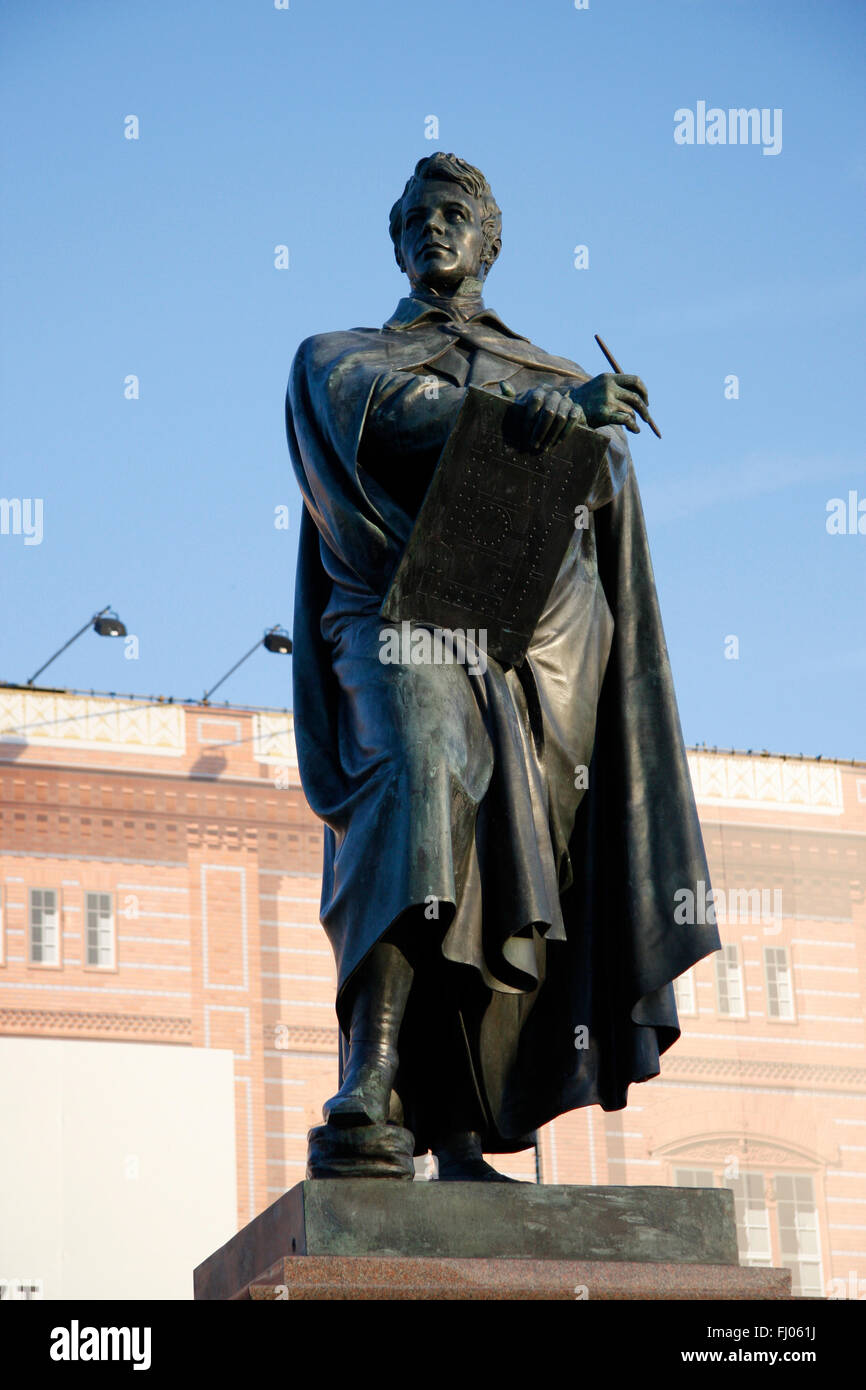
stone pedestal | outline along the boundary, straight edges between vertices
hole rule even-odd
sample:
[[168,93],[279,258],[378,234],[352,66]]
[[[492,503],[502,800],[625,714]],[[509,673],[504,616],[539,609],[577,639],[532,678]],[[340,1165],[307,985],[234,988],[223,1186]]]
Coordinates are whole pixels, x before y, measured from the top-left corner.
[[520,1259],[447,1259],[309,1256],[302,1259],[284,1258],[239,1296],[256,1300],[531,1300],[542,1301],[699,1300],[786,1299],[790,1297],[790,1271],[714,1265]]
[[372,1179],[324,1179],[299,1183],[195,1269],[195,1299],[625,1299],[790,1298],[790,1272],[783,1270],[739,1268],[732,1195],[728,1190],[654,1187],[597,1187],[384,1181]]

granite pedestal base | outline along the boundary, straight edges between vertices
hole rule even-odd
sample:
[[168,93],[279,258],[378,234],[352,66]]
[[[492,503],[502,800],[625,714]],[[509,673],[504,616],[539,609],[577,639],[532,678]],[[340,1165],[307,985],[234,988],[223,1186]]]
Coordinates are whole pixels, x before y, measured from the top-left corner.
[[595,1301],[643,1300],[673,1301],[790,1299],[791,1276],[788,1270],[711,1265],[521,1259],[448,1259],[309,1256],[284,1258],[239,1296],[254,1300],[434,1300],[516,1300],[570,1301],[588,1299]]
[[732,1194],[728,1190],[652,1187],[597,1187],[384,1181],[346,1178],[300,1182],[198,1267],[194,1276],[196,1300],[256,1299],[625,1299],[790,1298],[789,1271],[739,1268]]

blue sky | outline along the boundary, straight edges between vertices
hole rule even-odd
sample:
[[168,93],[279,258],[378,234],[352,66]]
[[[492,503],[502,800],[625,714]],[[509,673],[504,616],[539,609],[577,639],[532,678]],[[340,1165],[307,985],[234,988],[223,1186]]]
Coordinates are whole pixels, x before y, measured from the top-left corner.
[[[43,678],[67,687],[198,698],[272,623],[290,624],[300,502],[284,442],[283,393],[294,348],[309,333],[384,321],[405,289],[387,235],[387,214],[417,159],[440,147],[482,167],[503,210],[503,250],[484,297],[518,333],[597,372],[605,369],[593,332],[647,382],[662,442],[645,431],[632,443],[687,742],[866,759],[866,535],[828,535],[827,501],[853,491],[866,503],[862,413],[865,165],[861,59],[866,18],[862,4],[766,0],[593,0],[580,12],[571,0],[351,3],[347,0],[198,0],[115,3],[8,0],[3,10],[3,175],[0,417],[3,497],[44,499],[42,543],[0,534],[3,606],[0,679],[22,681],[94,611],[111,602],[140,642],[138,660],[125,660],[123,644],[86,634]],[[674,111],[707,107],[782,110],[782,148],[674,143]],[[259,651],[218,694],[234,704],[290,705],[290,660]],[[290,530],[274,528],[275,506],[290,506]],[[127,375],[140,377],[140,399],[123,398]],[[276,245],[289,246],[290,269],[274,268]],[[139,140],[123,138],[126,116],[139,117]],[[574,269],[577,244],[589,246],[589,268]],[[724,398],[728,375],[739,377],[739,400]],[[425,139],[425,117],[438,117],[439,139]],[[725,659],[728,636],[739,638],[739,659]]]

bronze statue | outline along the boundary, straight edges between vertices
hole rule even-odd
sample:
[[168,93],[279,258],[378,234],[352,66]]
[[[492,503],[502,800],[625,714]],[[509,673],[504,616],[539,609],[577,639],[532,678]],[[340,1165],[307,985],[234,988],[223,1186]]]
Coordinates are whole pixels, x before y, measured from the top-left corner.
[[[300,774],[308,801],[325,826],[321,919],[336,956],[341,1050],[340,1084],[311,1139],[309,1174],[411,1175],[411,1154],[436,1153],[440,1179],[506,1181],[481,1156],[527,1148],[540,1124],[589,1103],[620,1110],[630,1084],[659,1074],[659,1055],[680,1036],[671,981],[720,944],[714,925],[680,925],[674,918],[677,891],[709,880],[682,739],[635,476],[625,436],[649,419],[646,389],[638,377],[610,372],[591,378],[575,363],[546,353],[509,328],[481,299],[483,283],[500,250],[501,213],[481,172],[450,153],[421,159],[389,217],[395,255],[412,288],[383,327],[315,335],[299,346],[286,397],[289,448],[304,499],[294,621],[294,712]],[[384,660],[382,605],[439,459],[469,392],[481,390],[506,400],[513,429],[527,455],[563,449],[575,431],[595,430],[608,442],[587,489],[586,503],[521,664]]]

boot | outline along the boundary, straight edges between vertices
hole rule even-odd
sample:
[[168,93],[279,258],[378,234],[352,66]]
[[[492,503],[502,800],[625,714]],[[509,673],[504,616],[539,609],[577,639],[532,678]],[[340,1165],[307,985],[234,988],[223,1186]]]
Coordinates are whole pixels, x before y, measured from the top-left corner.
[[480,1135],[473,1131],[463,1131],[450,1134],[435,1145],[433,1151],[437,1157],[440,1181],[471,1181],[512,1183],[521,1181],[499,1173],[483,1158]]
[[403,953],[392,942],[378,942],[360,967],[351,1014],[349,1060],[339,1092],[323,1105],[323,1118],[327,1124],[342,1128],[387,1123],[392,1089],[399,1061],[397,1045],[401,1025],[413,977],[413,970]]

